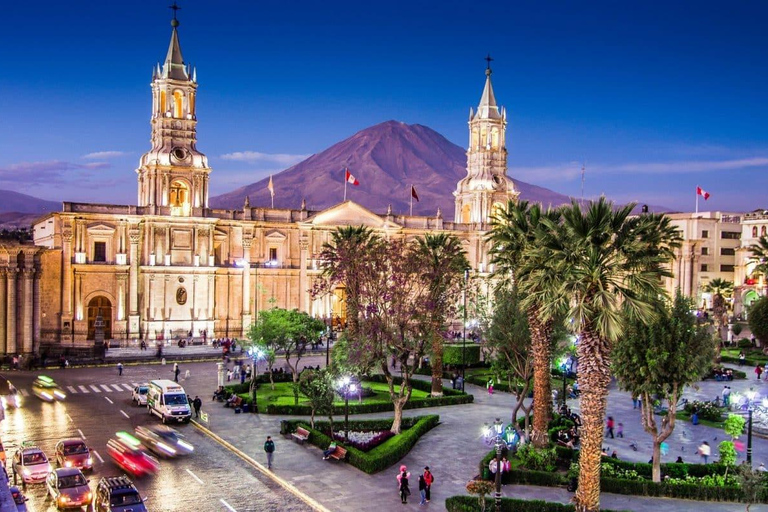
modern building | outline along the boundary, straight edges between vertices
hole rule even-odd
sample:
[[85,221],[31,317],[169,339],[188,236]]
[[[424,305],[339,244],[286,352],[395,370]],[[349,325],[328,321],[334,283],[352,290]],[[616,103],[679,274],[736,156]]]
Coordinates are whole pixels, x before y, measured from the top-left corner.
[[506,113],[496,105],[489,66],[478,110],[470,112],[467,176],[458,183],[455,194],[457,222],[445,221],[439,209],[434,216],[411,216],[375,213],[349,200],[322,211],[309,211],[302,205],[296,209],[279,209],[250,205],[247,197],[241,210],[213,210],[208,205],[211,171],[206,156],[198,149],[196,104],[198,87],[195,70],[186,65],[181,52],[177,20],[173,20],[171,38],[164,62],[154,67],[151,85],[151,149],[141,157],[137,173],[138,198],[136,206],[64,202],[63,211],[48,214],[34,223],[34,243],[47,250],[34,252],[43,270],[40,287],[46,300],[31,342],[25,332],[23,346],[8,345],[8,350],[36,351],[40,343],[89,346],[102,330],[104,339],[157,339],[204,332],[210,337],[243,337],[258,312],[270,307],[296,308],[327,320],[345,317],[343,286],[329,296],[313,298],[309,292],[319,275],[317,257],[337,226],[366,225],[387,238],[412,238],[428,232],[449,231],[460,237],[476,274],[488,274],[488,257],[484,237],[493,209],[519,196],[511,179],[507,178]]

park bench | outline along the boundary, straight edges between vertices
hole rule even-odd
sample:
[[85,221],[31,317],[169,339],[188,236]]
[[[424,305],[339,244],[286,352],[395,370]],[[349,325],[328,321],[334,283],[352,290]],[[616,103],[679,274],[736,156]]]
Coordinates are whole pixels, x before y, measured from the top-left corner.
[[347,451],[346,449],[340,446],[337,446],[334,452],[329,455],[330,458],[333,458],[339,461],[343,461],[346,459]]
[[298,427],[297,431],[296,432],[291,434],[291,437],[301,444],[309,438],[310,432],[305,429],[302,427]]
[[225,404],[225,407],[230,407],[234,410],[236,411],[241,408],[243,404],[243,398],[238,396],[230,403]]

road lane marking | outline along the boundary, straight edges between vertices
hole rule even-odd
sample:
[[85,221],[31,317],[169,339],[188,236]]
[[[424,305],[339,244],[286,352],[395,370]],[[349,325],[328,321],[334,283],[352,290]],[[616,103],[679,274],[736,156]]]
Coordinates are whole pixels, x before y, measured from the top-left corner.
[[78,386],[78,387],[81,392],[85,394],[91,393],[90,392],[85,386],[81,385]]
[[96,450],[91,450],[91,451],[98,459],[101,463],[104,463],[104,461],[102,457],[100,455]]
[[[141,384],[134,382],[132,382],[131,385],[133,387],[137,387]],[[131,389],[132,391],[132,388]]]
[[126,383],[122,384],[127,391],[133,391],[133,386],[130,385]]
[[90,388],[96,393],[100,393],[103,391],[97,387],[93,385],[89,385]]
[[129,418],[130,418],[130,416],[122,410],[119,411],[123,414],[124,417]]
[[199,484],[204,485],[204,482],[195,474],[189,469],[186,469],[186,470]]
[[74,386],[67,386],[67,389],[73,394],[77,394],[77,391]]
[[110,385],[118,392],[122,392],[124,390],[119,386],[121,385],[115,384]]
[[220,501],[230,512],[237,512],[236,509],[235,509],[222,498]]
[[69,421],[70,422],[74,423],[71,417],[68,413],[65,413],[65,415]]
[[109,388],[109,386],[102,384],[99,386],[106,391],[104,392],[110,392],[113,390]]
[[105,396],[104,398],[111,404],[115,403],[110,399],[111,398]]
[[84,434],[81,429],[77,429],[78,432],[83,440],[86,440],[86,436]]

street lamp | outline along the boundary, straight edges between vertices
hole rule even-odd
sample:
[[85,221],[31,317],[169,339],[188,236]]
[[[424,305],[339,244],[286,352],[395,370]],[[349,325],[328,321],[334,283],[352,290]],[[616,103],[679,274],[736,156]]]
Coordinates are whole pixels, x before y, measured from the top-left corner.
[[752,427],[753,405],[753,401],[756,395],[755,391],[750,389],[746,393],[748,409],[748,427],[747,450],[746,461],[750,468],[752,467]]
[[562,372],[563,382],[563,389],[562,404],[565,409],[567,397],[567,374],[566,369],[567,367],[565,362],[563,362],[560,366]]
[[251,380],[249,385],[251,390],[253,405],[253,412],[258,412],[257,397],[257,380],[258,372],[257,368],[258,362],[265,354],[260,348],[253,347],[248,350],[248,352],[252,360],[251,376]]
[[496,488],[495,495],[495,508],[496,512],[501,512],[501,475],[502,471],[501,460],[502,450],[505,444],[502,437],[503,429],[503,425],[500,418],[496,418],[494,424],[494,428],[496,436],[495,442],[496,458],[496,467],[495,484]]
[[348,417],[349,411],[348,406],[349,394],[356,392],[356,384],[352,382],[351,378],[348,376],[344,376],[339,382],[339,387],[344,396],[345,402],[345,432],[344,436],[345,442],[348,442],[349,427],[348,424]]
[[326,317],[327,321],[326,344],[326,369],[329,365],[329,355],[330,343],[332,335],[332,330],[331,317],[329,313]]
[[465,359],[466,335],[467,319],[467,293],[469,274],[469,269],[465,269],[464,276],[463,310],[463,326],[462,349],[462,370],[461,375],[462,379],[461,390],[463,393],[466,379],[465,374],[465,368],[466,364]]

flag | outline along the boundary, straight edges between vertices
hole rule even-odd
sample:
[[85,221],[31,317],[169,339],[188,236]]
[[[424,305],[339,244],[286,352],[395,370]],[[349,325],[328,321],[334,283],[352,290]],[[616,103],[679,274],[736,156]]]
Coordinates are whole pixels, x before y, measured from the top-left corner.
[[346,173],[345,178],[346,182],[351,184],[355,186],[359,186],[359,181],[349,172],[348,168],[345,168]]
[[411,190],[411,194],[412,198],[416,200],[418,202],[420,201],[419,197],[414,186],[412,184]]
[[272,177],[270,174],[270,177],[269,182],[267,187],[270,193],[272,198],[273,198],[275,193],[273,183]]
[[710,196],[710,194],[702,189],[702,188],[697,186],[697,190],[696,191],[697,195],[703,196],[704,200],[707,200]]

